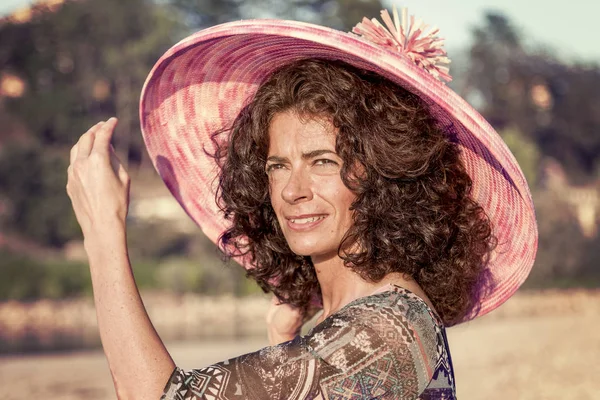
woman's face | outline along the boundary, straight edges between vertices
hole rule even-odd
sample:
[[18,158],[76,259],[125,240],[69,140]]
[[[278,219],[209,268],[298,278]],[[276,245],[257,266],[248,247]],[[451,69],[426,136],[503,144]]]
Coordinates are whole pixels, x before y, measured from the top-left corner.
[[315,263],[337,256],[338,248],[343,236],[353,223],[350,207],[356,196],[342,183],[340,172],[343,160],[335,153],[336,131],[330,121],[319,119],[301,119],[292,111],[276,114],[272,120],[269,129],[269,149],[265,168],[269,178],[271,203],[288,244],[294,253],[304,256],[311,256]]

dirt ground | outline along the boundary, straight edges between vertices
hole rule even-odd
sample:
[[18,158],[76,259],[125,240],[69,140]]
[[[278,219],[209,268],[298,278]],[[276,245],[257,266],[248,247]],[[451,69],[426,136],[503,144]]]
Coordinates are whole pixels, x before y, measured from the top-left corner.
[[[456,375],[458,398],[462,400],[481,399],[544,399],[600,399],[600,380],[598,376],[598,361],[600,354],[600,292],[572,292],[568,294],[553,292],[545,292],[540,294],[518,294],[498,311],[471,322],[449,329],[448,333]],[[100,350],[57,355],[13,356],[0,358],[0,398],[7,400],[38,398],[57,400],[89,399],[94,400],[114,399],[115,395],[105,358]],[[252,351],[267,344],[263,339],[244,340],[173,342],[167,345],[177,363],[184,368],[200,367],[237,355]]]

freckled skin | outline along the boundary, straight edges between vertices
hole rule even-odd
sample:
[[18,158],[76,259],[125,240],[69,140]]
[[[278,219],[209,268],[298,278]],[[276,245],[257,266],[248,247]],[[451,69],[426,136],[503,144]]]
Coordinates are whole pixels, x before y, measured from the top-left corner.
[[[300,118],[292,110],[274,115],[269,128],[269,146],[266,170],[269,177],[271,203],[288,244],[294,253],[305,256],[311,256],[314,263],[335,257],[342,238],[353,222],[350,207],[356,196],[343,184],[340,174],[343,161],[335,152],[336,130],[328,120]],[[316,227],[307,231],[298,232],[289,227],[286,217],[306,214],[322,214],[327,215]]]

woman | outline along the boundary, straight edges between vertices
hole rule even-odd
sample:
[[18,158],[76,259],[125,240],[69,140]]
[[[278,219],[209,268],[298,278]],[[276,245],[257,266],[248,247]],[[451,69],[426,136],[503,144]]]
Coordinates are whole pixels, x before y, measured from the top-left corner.
[[[73,148],[67,188],[83,232],[90,263],[101,336],[117,392],[121,398],[162,398],[335,399],[455,399],[454,375],[444,327],[482,315],[505,301],[523,281],[532,265],[536,244],[535,220],[527,186],[515,161],[495,133],[474,110],[435,79],[449,75],[434,62],[444,59],[435,37],[402,36],[388,20],[391,33],[367,19],[355,31],[369,40],[316,26],[284,21],[244,21],[204,30],[175,46],[155,66],[142,93],[141,114],[144,138],[159,174],[186,211],[227,254],[248,267],[248,275],[278,297],[268,315],[270,341],[281,344],[187,373],[176,367],[145,313],[132,276],[124,242],[129,178],[109,147],[115,119],[92,127]],[[314,304],[324,308],[316,327],[303,337],[296,334]]]

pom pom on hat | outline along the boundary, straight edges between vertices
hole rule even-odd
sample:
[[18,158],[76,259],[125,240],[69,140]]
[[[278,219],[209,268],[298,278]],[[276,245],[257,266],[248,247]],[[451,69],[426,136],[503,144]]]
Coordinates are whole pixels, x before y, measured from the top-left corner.
[[393,21],[386,9],[381,11],[381,17],[386,26],[384,26],[375,18],[370,20],[366,17],[353,28],[352,32],[380,46],[402,53],[412,60],[415,64],[423,69],[439,80],[450,82],[452,79],[447,65],[450,61],[443,46],[444,40],[437,36],[439,29],[435,28],[427,34],[429,26],[424,24],[421,19],[415,20],[415,16],[410,16],[410,25],[408,25],[408,13],[406,8],[402,8],[402,24],[400,22],[395,5],[393,11]]

